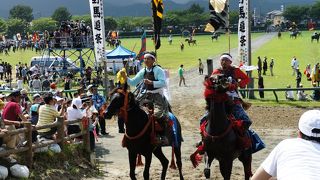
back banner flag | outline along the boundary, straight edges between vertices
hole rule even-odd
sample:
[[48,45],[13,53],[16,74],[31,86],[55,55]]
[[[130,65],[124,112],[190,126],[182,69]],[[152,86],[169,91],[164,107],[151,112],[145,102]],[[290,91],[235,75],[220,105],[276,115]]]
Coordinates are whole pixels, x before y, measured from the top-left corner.
[[94,46],[96,62],[101,61],[105,59],[105,30],[104,19],[103,4],[103,0],[89,0],[91,14],[92,24],[93,38],[94,42]]
[[239,63],[243,63],[243,64],[248,66],[249,60],[249,45],[248,40],[249,36],[248,23],[249,25],[248,11],[249,7],[248,6],[248,0],[239,0],[239,14],[238,33],[238,44],[239,42],[238,49],[239,47],[238,51]]
[[137,57],[138,57],[139,60],[143,60],[144,58],[144,53],[146,50],[146,33],[145,30],[141,38],[141,48],[139,52]]
[[153,13],[154,32],[154,40],[155,48],[156,50],[160,48],[161,44],[160,39],[160,35],[162,23],[164,7],[163,5],[163,1],[161,0],[151,0],[152,7]]
[[209,2],[210,20],[205,29],[206,32],[226,32],[227,28],[229,27],[228,14],[228,0],[210,0]]

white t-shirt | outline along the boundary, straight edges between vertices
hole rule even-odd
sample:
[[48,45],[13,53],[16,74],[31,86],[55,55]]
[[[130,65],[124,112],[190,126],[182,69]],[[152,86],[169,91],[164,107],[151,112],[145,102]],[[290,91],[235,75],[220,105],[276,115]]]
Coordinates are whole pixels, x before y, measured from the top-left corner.
[[320,178],[320,143],[310,141],[299,138],[289,139],[284,140],[277,145],[261,165],[262,168],[269,174],[274,177],[277,177],[278,180],[319,180]]
[[19,80],[21,79],[17,80],[17,88],[19,89],[23,89],[23,80]]
[[0,73],[3,73],[4,71],[4,69],[2,65],[0,65]]
[[74,120],[81,119],[83,118],[83,114],[81,110],[79,109],[75,109],[72,107],[68,107],[67,110],[67,120]]

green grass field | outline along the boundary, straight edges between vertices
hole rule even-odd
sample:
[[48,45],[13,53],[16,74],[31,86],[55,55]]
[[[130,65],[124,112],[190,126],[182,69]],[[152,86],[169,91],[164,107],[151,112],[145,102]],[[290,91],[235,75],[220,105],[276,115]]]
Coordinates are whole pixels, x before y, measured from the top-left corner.
[[[264,76],[264,82],[265,88],[283,88],[290,84],[292,88],[296,86],[296,77],[292,75],[291,61],[293,56],[296,56],[299,62],[299,68],[303,75],[302,80],[302,84],[306,87],[312,87],[310,81],[307,81],[306,77],[303,73],[307,64],[311,64],[312,68],[315,63],[320,62],[320,44],[315,42],[311,43],[311,34],[314,32],[302,31],[302,37],[297,37],[297,39],[290,39],[289,32],[284,32],[281,39],[275,38],[270,41],[263,46],[252,54],[252,64],[257,65],[258,58],[256,57],[260,56],[263,60],[264,55],[268,57],[268,63],[270,63],[271,58],[274,58],[275,64],[274,68],[274,72],[275,76],[270,76],[270,72],[268,71],[266,76]],[[272,92],[265,92],[266,99],[274,99],[274,96]],[[284,99],[284,92],[278,92],[279,98]],[[256,72],[252,75],[257,78],[258,73]],[[257,87],[257,79],[255,81],[255,87]],[[308,90],[307,94],[311,94],[312,92]],[[309,105],[310,103],[305,103],[305,105]],[[312,107],[315,103],[311,103]]]
[[[213,56],[218,55],[224,52],[228,52],[229,46],[228,39],[228,35],[221,35],[218,41],[211,41],[211,36],[207,35],[199,35],[194,37],[197,41],[197,45],[193,46],[193,45],[189,46],[185,41],[184,43],[185,38],[178,36],[173,37],[173,42],[170,46],[167,38],[162,38],[161,41],[162,44],[160,49],[157,51],[158,59],[158,63],[162,66],[171,70],[177,70],[179,68],[180,64],[184,64],[184,68],[187,70],[194,67],[197,67],[198,63],[198,59],[200,58],[204,61],[209,57]],[[136,52],[140,51],[141,42],[140,38],[134,38],[130,39],[122,40],[122,45],[127,48]],[[231,49],[237,47],[237,34],[231,34],[230,38],[230,42]],[[147,50],[154,50],[154,46],[152,41],[149,37],[147,40]],[[185,46],[184,51],[180,52],[180,42],[183,42]],[[252,39],[262,35],[259,33],[252,34]],[[176,71],[172,72],[176,74]]]

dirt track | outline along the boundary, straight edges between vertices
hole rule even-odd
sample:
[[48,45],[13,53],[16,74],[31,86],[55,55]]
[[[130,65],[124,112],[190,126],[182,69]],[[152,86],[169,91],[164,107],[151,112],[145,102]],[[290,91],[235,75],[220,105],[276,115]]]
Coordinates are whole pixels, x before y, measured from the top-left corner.
[[[204,112],[204,100],[202,96],[203,87],[202,84],[203,76],[198,75],[197,70],[193,69],[186,73],[186,79],[187,87],[179,87],[177,77],[171,79],[170,88],[172,98],[171,102],[174,112],[179,119],[182,125],[184,141],[182,146],[183,171],[185,179],[189,180],[200,179],[205,179],[203,175],[203,162],[198,168],[193,169],[189,157],[195,149],[194,145],[200,138],[198,130],[199,124],[198,120]],[[252,162],[253,172],[257,168],[277,143],[286,138],[296,136],[296,129],[299,117],[306,109],[291,107],[271,107],[253,106],[247,111],[253,122],[252,128],[259,134],[266,144],[267,148],[253,155],[253,164]],[[101,169],[104,173],[104,177],[100,179],[129,179],[129,167],[127,150],[121,147],[122,134],[118,134],[117,124],[114,119],[107,122],[108,129],[111,133],[111,136],[103,137],[99,139],[97,153],[98,161],[101,165]],[[150,173],[152,179],[160,179],[161,166],[158,160],[154,157],[152,163]],[[244,179],[242,166],[238,160],[235,159],[231,179]],[[214,161],[211,167],[212,179],[222,179],[219,170],[217,161]],[[253,47],[257,48],[269,39],[273,35],[266,35],[253,42]],[[179,179],[178,171],[169,169],[166,179]],[[143,168],[138,166],[136,173],[138,179],[143,179],[142,174]],[[163,148],[168,159],[171,159],[171,148]],[[214,61],[217,62],[217,57]]]

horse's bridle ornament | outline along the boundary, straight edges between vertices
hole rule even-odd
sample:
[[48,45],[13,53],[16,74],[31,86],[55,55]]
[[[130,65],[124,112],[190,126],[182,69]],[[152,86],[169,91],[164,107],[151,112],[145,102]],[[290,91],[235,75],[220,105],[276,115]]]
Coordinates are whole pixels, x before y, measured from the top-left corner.
[[[151,134],[152,136],[155,132],[154,131],[154,118],[153,113],[149,113],[148,116],[148,121],[140,133],[135,136],[130,136],[127,134],[127,130],[125,130],[125,134],[124,134],[126,138],[130,140],[134,140],[139,138],[143,136],[146,132],[150,126],[151,124],[152,130]],[[123,105],[120,109],[119,116],[123,118],[126,124],[128,123],[128,112],[129,96],[129,91],[126,91],[122,89],[118,89],[117,92],[125,96]]]

